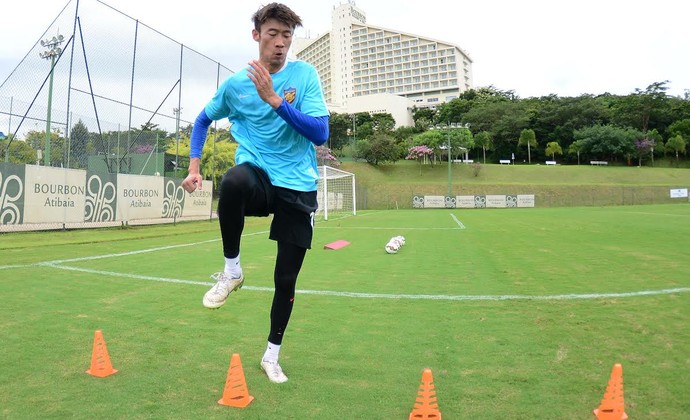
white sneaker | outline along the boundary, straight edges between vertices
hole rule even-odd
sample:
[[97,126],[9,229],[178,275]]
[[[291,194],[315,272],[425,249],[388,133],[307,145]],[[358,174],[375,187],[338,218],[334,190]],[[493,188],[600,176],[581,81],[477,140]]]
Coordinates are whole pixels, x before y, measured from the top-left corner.
[[243,274],[240,274],[240,278],[231,278],[223,272],[219,272],[210,277],[218,282],[214,285],[211,289],[207,291],[203,298],[203,305],[207,308],[213,309],[218,308],[224,304],[230,293],[237,290],[243,286],[244,280]]
[[262,360],[261,367],[267,375],[270,381],[274,383],[283,383],[288,381],[287,376],[283,373],[282,369],[278,363],[269,361]]

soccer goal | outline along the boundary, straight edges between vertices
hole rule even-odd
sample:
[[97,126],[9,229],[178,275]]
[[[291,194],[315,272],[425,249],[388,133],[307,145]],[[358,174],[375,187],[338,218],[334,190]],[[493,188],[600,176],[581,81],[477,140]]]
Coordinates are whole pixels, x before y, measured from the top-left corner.
[[315,216],[320,219],[327,220],[331,217],[337,216],[356,215],[355,174],[328,166],[318,166],[319,173],[318,192],[317,198],[318,200],[318,208]]

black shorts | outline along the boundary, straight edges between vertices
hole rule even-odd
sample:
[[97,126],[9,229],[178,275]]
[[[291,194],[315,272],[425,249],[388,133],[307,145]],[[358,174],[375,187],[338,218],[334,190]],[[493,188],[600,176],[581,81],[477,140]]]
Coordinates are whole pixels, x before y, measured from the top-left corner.
[[276,241],[290,243],[310,250],[313,235],[314,215],[318,207],[317,191],[304,192],[275,186],[271,184],[267,174],[262,169],[250,164],[242,164],[235,168],[245,167],[249,176],[253,180],[251,188],[255,191],[249,196],[257,197],[265,197],[265,200],[256,199],[246,204],[246,215],[264,217],[270,214],[274,215],[271,225],[269,238]]

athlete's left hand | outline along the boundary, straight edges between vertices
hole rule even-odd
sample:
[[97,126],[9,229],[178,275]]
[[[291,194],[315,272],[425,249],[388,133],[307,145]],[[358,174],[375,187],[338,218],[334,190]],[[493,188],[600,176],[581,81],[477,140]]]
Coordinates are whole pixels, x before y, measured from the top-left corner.
[[270,105],[275,109],[282,103],[282,98],[277,94],[273,88],[272,78],[269,71],[257,60],[253,60],[249,62],[248,75],[254,84],[261,99]]

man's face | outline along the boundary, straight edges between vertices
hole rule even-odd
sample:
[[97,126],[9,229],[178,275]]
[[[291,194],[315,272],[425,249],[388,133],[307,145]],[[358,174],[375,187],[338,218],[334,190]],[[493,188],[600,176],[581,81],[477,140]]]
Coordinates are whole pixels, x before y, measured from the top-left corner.
[[272,73],[277,72],[284,65],[292,40],[293,32],[292,28],[274,19],[269,19],[261,26],[260,31],[252,30],[253,39],[259,43],[259,61]]

